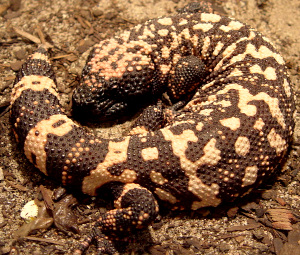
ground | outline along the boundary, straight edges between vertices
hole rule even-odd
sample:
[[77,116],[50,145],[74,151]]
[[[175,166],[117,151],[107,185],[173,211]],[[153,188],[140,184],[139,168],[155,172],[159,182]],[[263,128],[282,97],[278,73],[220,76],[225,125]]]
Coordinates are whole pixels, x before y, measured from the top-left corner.
[[[91,46],[101,40],[148,19],[173,13],[190,1],[187,0],[114,0],[110,1],[76,0],[54,1],[14,0],[8,1],[0,0],[0,131],[1,135],[0,148],[0,254],[11,254],[11,249],[18,254],[69,254],[80,238],[91,226],[89,222],[108,206],[77,193],[78,205],[72,206],[74,214],[78,215],[80,235],[66,229],[75,221],[69,218],[65,199],[55,205],[65,211],[60,215],[68,220],[58,228],[58,220],[50,227],[45,227],[52,224],[52,214],[42,221],[43,229],[34,231],[28,236],[17,231],[25,222],[20,216],[21,208],[32,199],[46,200],[47,194],[59,187],[35,169],[26,159],[13,138],[9,121],[8,107],[15,73],[26,58],[37,46],[37,40],[45,40],[53,46],[52,61],[56,71],[62,102],[69,111],[70,94],[76,85],[82,68]],[[300,179],[299,166],[300,144],[300,116],[298,112],[294,139],[287,161],[276,178],[265,184],[251,195],[239,200],[233,204],[222,205],[215,209],[205,209],[194,212],[171,212],[162,208],[160,218],[148,229],[133,237],[131,243],[124,249],[127,254],[300,254]],[[296,96],[299,96],[300,64],[300,35],[299,31],[300,15],[300,0],[220,0],[215,2],[229,15],[249,24],[271,39],[285,58]],[[110,137],[119,135],[127,131],[130,121],[111,127],[107,125],[96,129],[99,135]],[[50,213],[58,215],[52,207],[50,199]],[[95,250],[91,248],[88,253],[93,255]],[[23,237],[16,237],[16,233]]]

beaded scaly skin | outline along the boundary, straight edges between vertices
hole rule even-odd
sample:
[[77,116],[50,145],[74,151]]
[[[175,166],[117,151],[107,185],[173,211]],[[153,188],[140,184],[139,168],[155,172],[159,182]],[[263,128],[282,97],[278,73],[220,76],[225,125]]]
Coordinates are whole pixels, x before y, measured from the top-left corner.
[[239,21],[212,13],[188,13],[146,21],[116,37],[102,41],[93,48],[83,72],[81,83],[73,95],[74,113],[78,115],[95,114],[104,119],[110,119],[123,114],[146,102],[152,102],[159,99],[164,92],[174,106],[168,107],[161,102],[147,107],[137,120],[128,136],[115,139],[97,138],[66,116],[58,98],[55,76],[45,50],[41,48],[29,58],[17,75],[11,101],[11,119],[15,136],[24,149],[26,157],[45,174],[61,182],[65,186],[74,187],[89,195],[111,195],[116,209],[109,211],[97,220],[95,228],[75,252],[79,254],[87,248],[92,240],[96,239],[99,253],[116,253],[115,247],[105,236],[118,236],[149,225],[158,215],[157,199],[173,208],[197,210],[202,207],[217,206],[222,202],[243,196],[270,177],[284,158],[293,135],[295,109],[293,95],[283,59],[269,41],[259,33]]

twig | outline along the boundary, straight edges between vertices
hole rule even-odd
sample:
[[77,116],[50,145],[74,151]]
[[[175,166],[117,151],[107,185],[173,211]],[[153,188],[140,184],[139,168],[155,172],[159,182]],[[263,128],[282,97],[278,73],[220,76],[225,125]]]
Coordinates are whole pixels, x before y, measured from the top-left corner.
[[56,244],[61,245],[65,245],[65,243],[60,241],[57,241],[49,239],[34,237],[25,237],[25,239],[35,241],[44,242]]
[[[24,31],[22,31],[22,30],[15,27],[14,29],[16,33],[20,35],[37,44],[41,44],[42,43],[40,39],[37,37]],[[54,47],[53,45],[47,42],[45,42],[44,45],[46,48],[50,48]]]
[[47,43],[45,39],[44,33],[43,33],[41,28],[39,24],[37,24],[37,26],[36,30],[43,45],[45,45]]

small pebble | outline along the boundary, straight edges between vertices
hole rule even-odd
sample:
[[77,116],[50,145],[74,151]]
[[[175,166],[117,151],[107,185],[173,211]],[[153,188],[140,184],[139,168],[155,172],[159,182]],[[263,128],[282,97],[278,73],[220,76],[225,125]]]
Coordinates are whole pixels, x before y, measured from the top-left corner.
[[33,220],[37,217],[38,213],[38,207],[34,200],[32,200],[30,201],[24,205],[24,207],[22,208],[20,216],[27,222],[29,222]]
[[16,62],[12,62],[10,65],[11,69],[14,71],[18,71],[21,67],[23,63],[23,61],[14,61]]
[[15,57],[19,60],[22,60],[27,58],[27,53],[25,49],[21,48],[17,50],[14,52]]

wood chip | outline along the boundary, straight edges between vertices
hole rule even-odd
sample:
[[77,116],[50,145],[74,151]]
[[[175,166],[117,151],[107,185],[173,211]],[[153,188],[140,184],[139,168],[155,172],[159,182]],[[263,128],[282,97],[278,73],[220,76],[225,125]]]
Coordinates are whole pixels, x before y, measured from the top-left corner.
[[278,197],[277,196],[276,200],[281,206],[285,206],[286,204],[286,203],[282,198]]
[[11,186],[21,191],[27,192],[29,190],[27,188],[20,184],[17,184],[6,179],[6,182]]
[[270,216],[273,221],[279,221],[283,219],[283,218],[288,219],[295,219],[295,218],[292,213],[289,209],[281,208],[277,208],[273,209],[268,209],[267,212]]
[[291,221],[296,221],[296,219],[293,214],[289,209],[283,208],[276,208],[272,209],[268,209],[266,213],[270,216],[270,220],[272,221],[272,225],[275,229],[286,230],[290,230],[294,229],[292,227]]
[[275,229],[284,230],[293,230],[292,226],[290,222],[280,221],[282,222],[273,222],[272,225]]
[[47,189],[42,185],[41,184],[39,188],[42,194],[45,204],[47,208],[53,211],[54,209],[54,203],[51,197],[52,193],[50,195],[50,191]]
[[254,224],[242,225],[238,226],[234,226],[227,228],[227,231],[231,232],[236,231],[241,231],[254,229],[259,227],[262,225],[259,223],[252,223]]

